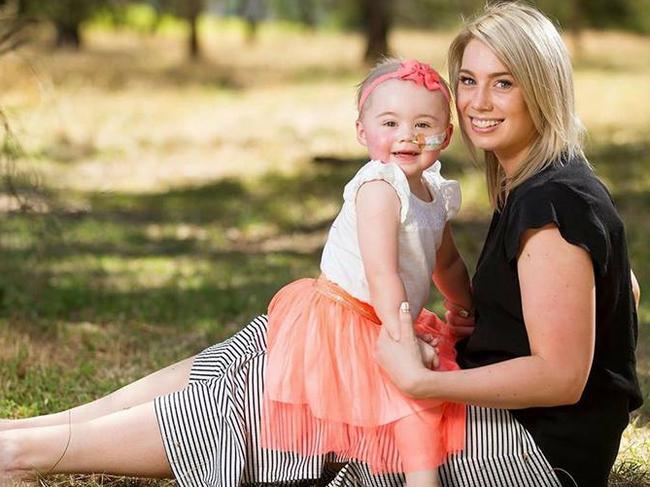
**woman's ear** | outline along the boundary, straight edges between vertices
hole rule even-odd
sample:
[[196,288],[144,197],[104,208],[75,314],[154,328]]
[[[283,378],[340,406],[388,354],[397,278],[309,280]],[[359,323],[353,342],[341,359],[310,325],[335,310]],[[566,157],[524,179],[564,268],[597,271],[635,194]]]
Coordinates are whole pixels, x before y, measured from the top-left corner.
[[363,146],[367,146],[367,142],[365,129],[361,120],[357,119],[355,124],[356,128],[356,133],[358,142]]

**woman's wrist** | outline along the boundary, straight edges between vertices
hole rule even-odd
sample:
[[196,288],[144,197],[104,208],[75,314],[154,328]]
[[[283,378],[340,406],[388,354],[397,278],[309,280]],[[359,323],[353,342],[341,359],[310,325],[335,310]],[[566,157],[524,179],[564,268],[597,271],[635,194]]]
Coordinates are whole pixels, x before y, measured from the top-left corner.
[[422,399],[427,398],[431,398],[432,386],[432,381],[435,377],[436,371],[422,367],[414,371],[407,387],[407,392],[411,397]]

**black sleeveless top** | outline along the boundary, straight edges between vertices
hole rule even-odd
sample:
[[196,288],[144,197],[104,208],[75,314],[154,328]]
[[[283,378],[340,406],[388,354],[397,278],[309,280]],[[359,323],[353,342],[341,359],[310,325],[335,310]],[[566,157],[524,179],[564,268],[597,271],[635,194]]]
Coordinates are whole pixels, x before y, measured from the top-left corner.
[[596,337],[593,363],[585,390],[579,403],[569,406],[520,409],[510,411],[527,429],[558,473],[563,485],[574,485],[563,470],[572,476],[580,487],[606,487],[608,475],[617,453],[621,434],[628,422],[628,413],[643,403],[635,368],[635,351],[638,331],[637,318],[631,287],[630,268],[623,224],[605,187],[582,158],[557,162],[513,190],[501,212],[494,213],[473,281],[477,323],[474,335],[458,343],[459,361],[462,368],[477,367],[531,354],[523,317],[517,267],[520,238],[527,229],[554,223],[565,240],[588,251],[593,263],[596,288]]

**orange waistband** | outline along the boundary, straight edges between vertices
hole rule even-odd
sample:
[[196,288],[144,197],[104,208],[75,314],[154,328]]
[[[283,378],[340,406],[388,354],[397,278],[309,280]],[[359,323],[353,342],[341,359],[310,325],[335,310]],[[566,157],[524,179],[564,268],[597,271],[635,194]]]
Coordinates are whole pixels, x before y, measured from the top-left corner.
[[381,325],[381,321],[380,321],[371,305],[354,297],[348,293],[342,288],[334,282],[330,281],[322,275],[316,279],[315,284],[316,289],[323,295],[350,308],[376,324]]

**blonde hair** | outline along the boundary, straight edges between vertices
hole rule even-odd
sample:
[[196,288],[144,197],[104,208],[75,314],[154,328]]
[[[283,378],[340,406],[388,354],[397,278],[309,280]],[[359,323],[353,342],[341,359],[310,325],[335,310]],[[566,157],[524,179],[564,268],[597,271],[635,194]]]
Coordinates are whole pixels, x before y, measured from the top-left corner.
[[[372,68],[362,82],[357,85],[356,98],[356,104],[358,108],[363,93],[367,86],[371,84],[376,79],[384,75],[398,70],[403,60],[392,57],[384,57]],[[359,108],[358,118],[360,119],[365,109],[371,100],[371,96],[369,96],[364,104],[364,106]],[[440,84],[441,82],[450,94],[449,84],[439,75]],[[449,104],[447,107],[448,118],[451,119],[451,108]]]
[[[457,95],[459,73],[465,48],[474,38],[488,46],[511,73],[521,88],[530,115],[538,135],[523,162],[511,176],[507,178],[493,151],[484,151],[484,160],[489,197],[493,208],[502,208],[510,191],[557,160],[583,155],[582,148],[583,126],[576,114],[571,61],[567,50],[557,30],[550,20],[535,8],[515,1],[488,5],[480,15],[466,24],[450,45],[448,56],[449,75],[453,93]],[[462,136],[474,159],[478,160],[476,148],[471,142],[461,123]]]

